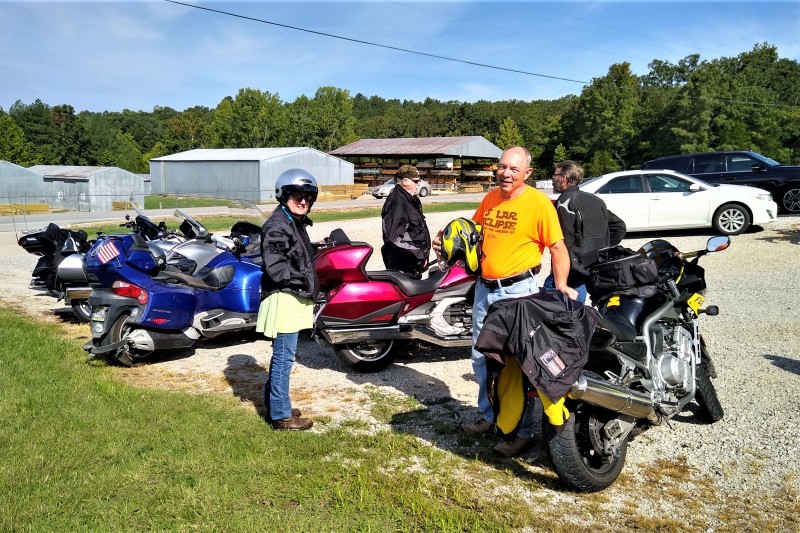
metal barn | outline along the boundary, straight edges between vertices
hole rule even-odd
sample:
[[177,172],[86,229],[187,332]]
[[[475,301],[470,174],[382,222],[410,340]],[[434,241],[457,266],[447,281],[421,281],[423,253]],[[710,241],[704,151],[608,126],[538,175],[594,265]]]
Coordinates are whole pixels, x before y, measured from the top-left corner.
[[138,175],[117,167],[35,165],[29,169],[42,177],[44,193],[51,208],[82,211],[108,211],[113,210],[115,202],[128,202],[131,197],[140,206],[144,206],[144,184],[142,178]]
[[221,198],[242,199],[259,202],[273,200],[275,181],[283,171],[293,168],[301,168],[311,173],[321,186],[353,184],[354,164],[309,147],[282,147],[278,148],[215,149],[196,149],[150,160],[150,169],[152,193]]
[[5,161],[0,161],[0,203],[21,204],[46,203],[45,193],[41,175],[34,172],[24,167]]

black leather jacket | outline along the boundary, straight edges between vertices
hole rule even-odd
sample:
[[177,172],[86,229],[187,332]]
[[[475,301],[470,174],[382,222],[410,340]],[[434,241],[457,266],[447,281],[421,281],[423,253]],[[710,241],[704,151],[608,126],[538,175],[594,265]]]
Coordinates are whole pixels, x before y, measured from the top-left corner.
[[287,207],[279,205],[262,227],[261,253],[263,258],[262,297],[277,291],[292,292],[300,297],[315,300],[319,292],[319,284],[314,265],[314,250],[305,228],[313,222],[306,216],[299,218],[292,215]]
[[427,265],[431,247],[430,233],[427,226],[419,198],[409,193],[398,184],[387,198],[382,210],[382,231],[384,244],[382,251],[385,261],[393,264],[386,264],[387,268],[402,270],[408,272],[416,271],[421,272]]
[[626,224],[612,212],[608,210],[603,200],[592,194],[582,191],[576,186],[572,186],[563,191],[556,202],[557,211],[564,238],[564,242],[569,252],[571,263],[571,274],[576,272],[582,275],[588,274],[587,267],[598,259],[598,253],[600,249],[619,244],[626,234]]

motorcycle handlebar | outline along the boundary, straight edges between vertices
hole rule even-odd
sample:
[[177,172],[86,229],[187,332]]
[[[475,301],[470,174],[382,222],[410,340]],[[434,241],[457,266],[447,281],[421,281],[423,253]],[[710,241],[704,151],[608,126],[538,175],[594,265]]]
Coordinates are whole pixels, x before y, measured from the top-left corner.
[[211,235],[211,241],[221,245],[231,251],[235,249],[236,245],[234,241],[228,238],[222,236],[216,235]]

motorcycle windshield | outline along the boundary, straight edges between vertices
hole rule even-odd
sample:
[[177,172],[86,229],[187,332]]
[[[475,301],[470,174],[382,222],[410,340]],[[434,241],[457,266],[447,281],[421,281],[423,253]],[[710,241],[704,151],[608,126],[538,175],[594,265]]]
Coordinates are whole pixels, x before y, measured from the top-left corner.
[[180,209],[175,209],[174,216],[181,221],[179,227],[180,231],[189,239],[197,238],[202,239],[207,238],[209,234],[208,230],[198,221]]

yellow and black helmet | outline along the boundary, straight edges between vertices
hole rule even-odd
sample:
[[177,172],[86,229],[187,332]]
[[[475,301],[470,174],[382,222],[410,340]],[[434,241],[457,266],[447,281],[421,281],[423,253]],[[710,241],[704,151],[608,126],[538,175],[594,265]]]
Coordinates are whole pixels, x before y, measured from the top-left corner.
[[457,218],[448,223],[443,232],[442,239],[442,255],[444,260],[451,265],[460,259],[464,261],[466,271],[471,274],[478,274],[480,264],[481,248],[480,244],[482,239],[481,227],[472,220],[464,218]]

